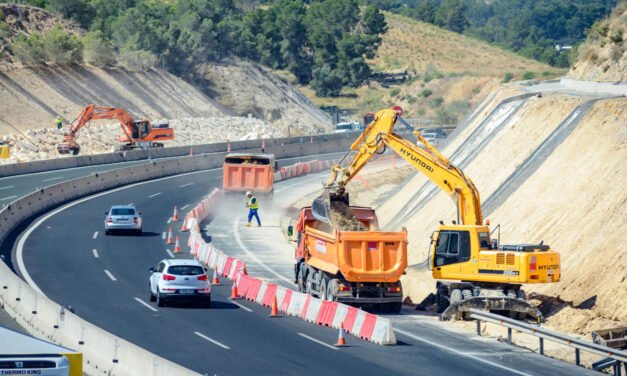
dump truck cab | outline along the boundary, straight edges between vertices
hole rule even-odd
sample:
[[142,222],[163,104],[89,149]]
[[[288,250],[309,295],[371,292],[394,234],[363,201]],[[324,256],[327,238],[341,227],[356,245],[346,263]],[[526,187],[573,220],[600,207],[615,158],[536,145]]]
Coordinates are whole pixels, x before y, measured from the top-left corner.
[[274,171],[276,170],[277,164],[274,154],[235,153],[230,153],[225,156],[223,167],[223,190],[226,192],[242,192],[251,191],[257,194],[271,194],[273,190]]

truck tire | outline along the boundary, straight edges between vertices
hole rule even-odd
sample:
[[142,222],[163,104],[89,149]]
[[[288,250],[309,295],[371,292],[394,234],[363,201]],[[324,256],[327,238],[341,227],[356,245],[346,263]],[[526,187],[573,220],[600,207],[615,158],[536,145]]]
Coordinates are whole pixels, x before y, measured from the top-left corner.
[[327,293],[326,295],[328,300],[331,301],[336,301],[335,291],[337,284],[337,279],[331,279],[328,284],[327,289]]
[[328,300],[327,297],[327,280],[326,276],[322,275],[321,280],[319,288],[319,293],[318,295],[319,299],[324,300]]
[[387,303],[386,311],[389,313],[394,314],[399,314],[401,310],[402,306],[402,302],[394,302],[392,303]]
[[447,309],[449,305],[449,301],[445,295],[439,291],[437,291],[436,294],[436,301],[438,306],[437,313],[442,313]]

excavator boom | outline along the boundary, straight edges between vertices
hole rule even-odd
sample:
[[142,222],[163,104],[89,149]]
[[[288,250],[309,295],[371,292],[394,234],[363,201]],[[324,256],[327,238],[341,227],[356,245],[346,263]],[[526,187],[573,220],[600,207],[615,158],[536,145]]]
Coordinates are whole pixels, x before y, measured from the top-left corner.
[[[313,207],[314,213],[318,219],[322,219],[328,211],[326,202],[341,199],[347,201],[345,187],[351,180],[371,159],[375,154],[383,151],[385,147],[389,147],[413,166],[424,174],[455,201],[458,208],[458,215],[461,223],[473,225],[482,225],[483,220],[481,210],[479,192],[469,178],[431,145],[393,110],[385,109],[375,114],[374,119],[359,138],[351,146],[351,150],[356,152],[345,168],[338,165],[332,167],[331,175],[325,186],[327,191],[315,201]],[[397,120],[401,121],[428,148],[425,150],[392,132]]]

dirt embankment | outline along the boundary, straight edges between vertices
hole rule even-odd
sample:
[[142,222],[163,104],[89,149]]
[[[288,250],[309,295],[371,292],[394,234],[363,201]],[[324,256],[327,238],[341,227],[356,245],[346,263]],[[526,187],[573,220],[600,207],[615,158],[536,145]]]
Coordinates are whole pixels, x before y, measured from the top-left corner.
[[[592,106],[570,134],[559,144],[551,146],[552,152],[547,156],[534,161],[534,171],[497,207],[487,214],[493,224],[502,224],[502,241],[509,243],[538,242],[542,240],[562,255],[562,282],[540,286],[527,285],[526,290],[536,293],[549,325],[561,330],[588,335],[590,330],[627,324],[626,246],[620,239],[627,224],[627,193],[624,188],[627,183],[627,170],[624,163],[627,156],[627,99],[603,99]],[[586,98],[559,95],[530,98],[463,170],[473,180],[485,203],[521,165],[553,132]],[[418,264],[427,257],[430,235],[440,219],[448,222],[455,217],[455,205],[447,195],[441,192],[409,213],[403,225],[409,228],[409,264]],[[422,199],[414,195],[427,181],[422,175],[416,175],[399,193],[388,199],[378,212],[383,225],[400,215],[408,213],[404,207]],[[404,289],[413,301],[420,301],[433,290],[435,283],[426,269],[411,269],[404,282]],[[442,152],[449,157],[462,143],[473,142],[469,137],[482,119],[477,120],[460,133],[460,137]]]

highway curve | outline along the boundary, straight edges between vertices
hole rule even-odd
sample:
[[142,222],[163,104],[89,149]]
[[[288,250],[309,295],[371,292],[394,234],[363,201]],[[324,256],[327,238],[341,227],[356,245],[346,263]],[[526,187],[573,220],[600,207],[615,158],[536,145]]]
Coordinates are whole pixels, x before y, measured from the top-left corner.
[[[396,333],[400,345],[383,347],[348,337],[350,347],[339,349],[327,345],[335,342],[338,333],[332,329],[318,327],[292,317],[270,318],[267,310],[249,302],[232,302],[228,299],[230,284],[214,287],[213,306],[209,309],[187,306],[157,308],[155,304],[148,302],[148,268],[156,265],[159,260],[169,257],[163,236],[168,227],[167,221],[174,204],[184,210],[196,203],[214,187],[221,187],[221,169],[216,169],[132,185],[85,198],[55,210],[35,220],[16,244],[14,252],[23,258],[25,267],[32,281],[49,297],[63,305],[71,305],[81,317],[148,350],[200,373],[219,374],[278,374],[319,375],[323,374],[492,375],[562,375],[585,374],[589,371],[496,342],[446,330],[436,325],[424,325],[402,317],[397,321],[403,330]],[[143,212],[144,232],[143,237],[121,236],[103,236],[104,212],[111,204],[133,203]],[[302,186],[322,180],[324,174],[280,182],[276,188],[288,193],[288,186]],[[229,230],[214,235],[220,239],[220,248],[227,252],[237,253],[238,249]],[[242,234],[239,241],[256,251],[251,235]],[[225,228],[231,227],[229,221],[244,213],[221,213],[220,218],[226,218]],[[184,253],[176,257],[190,257]]]

